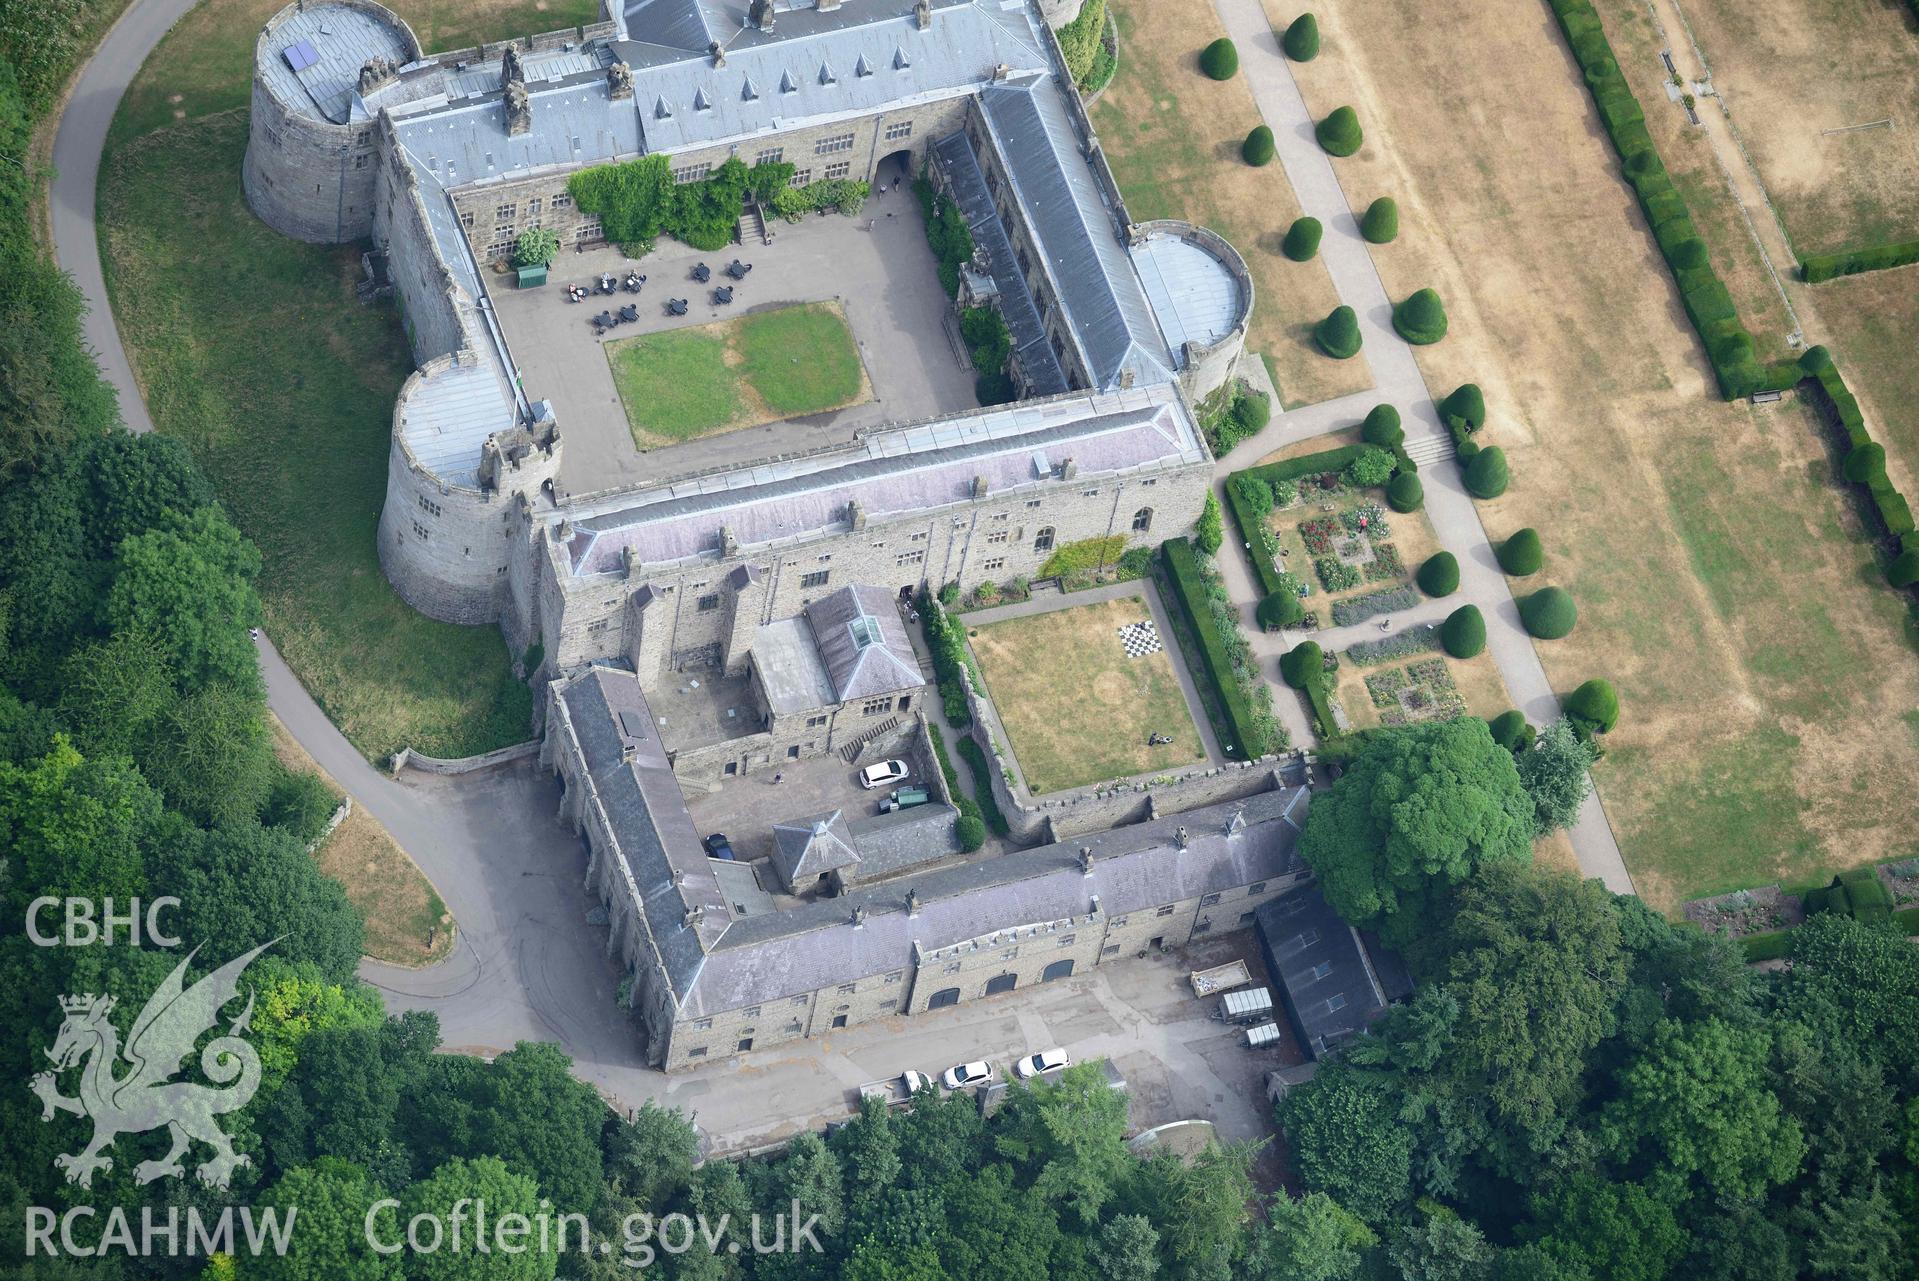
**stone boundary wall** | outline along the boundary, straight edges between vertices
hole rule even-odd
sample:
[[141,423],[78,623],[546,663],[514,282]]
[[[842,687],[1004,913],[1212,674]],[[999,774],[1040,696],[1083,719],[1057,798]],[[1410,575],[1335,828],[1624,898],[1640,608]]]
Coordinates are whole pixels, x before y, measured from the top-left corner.
[[447,776],[465,774],[494,766],[535,756],[541,752],[541,740],[534,739],[475,756],[452,759],[434,757],[420,753],[409,747],[404,747],[391,758],[390,771],[396,775],[404,769],[411,768],[424,773]]
[[351,796],[343,796],[342,800],[328,819],[321,833],[310,843],[306,846],[306,852],[311,854],[320,848],[350,815],[353,808]]

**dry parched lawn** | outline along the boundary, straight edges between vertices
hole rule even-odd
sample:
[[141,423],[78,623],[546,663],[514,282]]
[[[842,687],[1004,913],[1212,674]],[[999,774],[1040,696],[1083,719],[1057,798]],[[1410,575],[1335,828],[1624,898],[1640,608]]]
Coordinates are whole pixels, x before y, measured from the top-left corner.
[[[379,961],[413,968],[436,962],[451,952],[456,923],[426,877],[375,818],[358,807],[313,852],[321,871],[342,883],[352,904],[365,917],[365,954]],[[286,769],[318,773],[339,798],[341,790],[274,716],[271,721],[274,752]]]
[[[1130,597],[1050,612],[969,629],[970,641],[1030,792],[1052,792],[1155,770],[1180,767],[1205,758],[1199,735],[1165,650],[1133,659],[1124,652],[1118,629],[1152,617],[1144,598]],[[1171,744],[1149,747],[1146,740],[1154,732],[1172,737]]]
[[1433,284],[1452,316],[1448,339],[1417,352],[1431,389],[1441,394],[1463,380],[1481,383],[1490,406],[1488,432],[1511,456],[1512,489],[1479,510],[1492,538],[1527,524],[1542,531],[1548,564],[1519,589],[1556,582],[1578,598],[1581,623],[1567,639],[1538,645],[1549,676],[1562,693],[1596,675],[1616,682],[1624,710],[1596,776],[1638,888],[1658,908],[1737,886],[1805,880],[1909,850],[1919,817],[1919,761],[1905,716],[1919,706],[1919,666],[1902,636],[1903,608],[1880,583],[1809,412],[1791,400],[1769,408],[1720,403],[1669,276],[1623,182],[1583,85],[1545,9],[1533,0],[1382,0],[1369,6],[1320,8],[1325,51],[1300,74],[1315,113],[1351,101],[1368,131],[1368,146],[1340,168],[1350,193],[1389,188],[1401,201],[1401,236],[1374,255],[1392,297]]
[[1903,494],[1919,493],[1919,356],[1919,265],[1829,281],[1815,286],[1821,313],[1849,386],[1861,402],[1875,437],[1887,449],[1889,470]]
[[1249,132],[1263,121],[1242,76],[1214,83],[1195,65],[1201,48],[1224,33],[1210,0],[1124,0],[1113,5],[1121,33],[1119,70],[1092,110],[1093,122],[1133,219],[1182,218],[1216,230],[1242,254],[1254,279],[1255,306],[1246,347],[1265,356],[1286,407],[1310,404],[1362,389],[1369,383],[1363,360],[1332,361],[1313,347],[1310,330],[1340,302],[1321,262],[1293,263],[1280,252],[1280,242],[1300,211],[1278,160],[1258,169],[1241,160],[1240,147]]

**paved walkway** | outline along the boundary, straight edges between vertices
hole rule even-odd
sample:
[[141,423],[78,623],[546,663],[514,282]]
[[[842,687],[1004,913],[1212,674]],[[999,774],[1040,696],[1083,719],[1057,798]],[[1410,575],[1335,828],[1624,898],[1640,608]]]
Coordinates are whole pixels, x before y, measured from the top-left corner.
[[[1276,449],[1359,419],[1374,403],[1387,402],[1399,408],[1409,444],[1446,434],[1412,351],[1391,327],[1392,306],[1330,159],[1315,140],[1313,121],[1259,0],[1214,0],[1215,8],[1240,53],[1241,69],[1265,122],[1274,133],[1278,157],[1304,211],[1325,227],[1320,252],[1341,301],[1356,310],[1363,339],[1363,355],[1376,381],[1372,391],[1282,414],[1254,439],[1244,442],[1215,467],[1215,488],[1221,490],[1229,473]],[[1491,653],[1511,696],[1534,724],[1547,724],[1559,716],[1559,703],[1533,646],[1456,465],[1441,463],[1421,472],[1428,516],[1440,544],[1459,558],[1461,591],[1432,607],[1477,604],[1486,616]],[[1588,799],[1569,835],[1582,872],[1617,892],[1632,892],[1632,884],[1596,790]],[[1275,658],[1289,646],[1284,636],[1260,634],[1251,616],[1259,595],[1244,555],[1219,557],[1220,568],[1260,656]],[[1276,680],[1276,667],[1268,666],[1276,700],[1290,729],[1304,721],[1297,694]],[[1422,612],[1395,620],[1413,626],[1425,618]],[[1295,741],[1311,741],[1296,728]]]

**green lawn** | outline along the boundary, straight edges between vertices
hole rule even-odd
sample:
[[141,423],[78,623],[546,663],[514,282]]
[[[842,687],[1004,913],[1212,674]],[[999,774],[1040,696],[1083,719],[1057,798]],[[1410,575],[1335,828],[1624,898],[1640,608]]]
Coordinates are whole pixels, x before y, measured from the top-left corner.
[[[968,631],[971,644],[1029,792],[1052,792],[1146,772],[1183,767],[1204,759],[1202,745],[1167,652],[1128,658],[1117,629],[1151,617],[1143,598],[1130,597],[990,624]],[[1147,746],[1152,733],[1169,734],[1171,744]]]
[[360,248],[312,246],[281,237],[246,209],[239,180],[248,120],[239,110],[155,133],[113,150],[101,179],[101,250],[117,319],[158,428],[188,442],[238,524],[260,546],[266,563],[260,582],[269,633],[300,679],[357,747],[376,760],[406,744],[433,755],[460,756],[519,741],[528,735],[530,692],[514,679],[498,629],[432,623],[398,599],[380,571],[375,552],[376,526],[385,491],[392,402],[413,365],[393,307],[364,308],[354,298]]
[[781,419],[832,410],[866,399],[871,393],[850,331],[836,304],[818,303],[786,307],[714,323],[611,342],[605,349],[636,445],[645,449]]

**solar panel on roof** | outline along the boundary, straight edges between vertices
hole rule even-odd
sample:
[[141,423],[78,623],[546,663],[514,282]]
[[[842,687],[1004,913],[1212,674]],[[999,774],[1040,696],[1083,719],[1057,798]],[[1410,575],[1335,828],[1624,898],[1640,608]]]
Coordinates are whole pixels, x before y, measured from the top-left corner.
[[320,60],[317,50],[309,40],[303,38],[283,49],[283,56],[292,71],[297,73],[314,65]]

